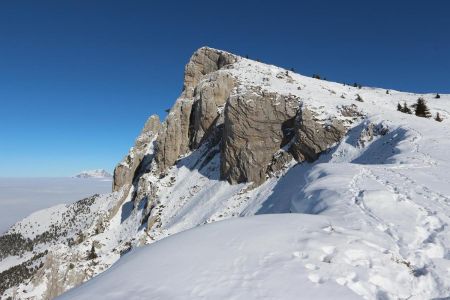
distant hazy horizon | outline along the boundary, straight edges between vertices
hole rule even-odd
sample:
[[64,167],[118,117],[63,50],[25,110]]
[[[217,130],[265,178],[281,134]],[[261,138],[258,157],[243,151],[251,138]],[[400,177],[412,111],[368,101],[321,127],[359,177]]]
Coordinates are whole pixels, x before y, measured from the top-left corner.
[[35,211],[56,205],[74,202],[97,193],[101,194],[111,192],[112,184],[112,180],[84,179],[67,177],[61,178],[8,178],[0,177],[0,234],[8,229],[12,225]]

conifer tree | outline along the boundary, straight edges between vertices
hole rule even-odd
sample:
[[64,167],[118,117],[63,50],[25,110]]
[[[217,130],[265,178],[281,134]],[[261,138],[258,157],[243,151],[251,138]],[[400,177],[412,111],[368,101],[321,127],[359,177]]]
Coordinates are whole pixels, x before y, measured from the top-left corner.
[[397,111],[403,112],[402,107],[400,103],[398,103],[397,106]]
[[439,112],[437,112],[436,115],[435,120],[439,122],[442,122],[443,120],[440,116]]
[[95,251],[95,247],[93,242],[92,245],[92,246],[90,250],[88,255],[88,259],[92,260],[98,257],[98,256]]
[[431,114],[428,108],[424,99],[423,98],[419,98],[417,101],[415,109],[415,115],[420,117],[429,118],[431,117]]
[[406,105],[406,102],[404,102],[402,110],[402,112],[409,114],[412,114],[412,112],[410,108]]

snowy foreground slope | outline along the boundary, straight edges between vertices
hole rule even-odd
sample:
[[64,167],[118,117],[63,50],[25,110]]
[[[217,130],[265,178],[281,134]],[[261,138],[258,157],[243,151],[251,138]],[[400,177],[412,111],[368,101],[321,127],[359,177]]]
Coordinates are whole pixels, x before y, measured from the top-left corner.
[[[34,214],[13,226],[0,240],[0,278],[5,278],[0,287],[4,299],[11,297],[22,299],[51,299],[107,270],[104,274],[62,296],[66,299],[106,298],[111,299],[261,299],[351,298],[380,299],[429,299],[450,297],[450,161],[447,152],[450,147],[450,95],[421,95],[366,87],[358,88],[311,78],[209,48],[201,48],[194,54],[185,71],[185,90],[175,104],[164,123],[159,125],[155,118],[149,120],[130,153],[115,170],[114,193],[88,198],[72,205],[51,208]],[[420,96],[425,99],[433,115],[440,112],[443,123],[398,112],[397,103],[414,104]],[[322,135],[325,142],[314,139]]]
[[[189,230],[148,246],[143,247],[131,252],[117,263],[113,268],[80,287],[65,294],[61,299],[300,299],[360,299],[357,295],[343,286],[347,281],[359,286],[357,269],[349,264],[332,264],[323,260],[333,261],[335,256],[346,256],[349,260],[358,259],[357,255],[366,250],[368,259],[373,248],[359,241],[365,234],[361,232],[340,232],[346,235],[346,239],[342,239],[337,232],[331,232],[327,219],[323,217],[295,214],[282,215],[275,214],[223,221]],[[336,275],[339,283],[328,278]],[[353,244],[347,245],[350,240]]]

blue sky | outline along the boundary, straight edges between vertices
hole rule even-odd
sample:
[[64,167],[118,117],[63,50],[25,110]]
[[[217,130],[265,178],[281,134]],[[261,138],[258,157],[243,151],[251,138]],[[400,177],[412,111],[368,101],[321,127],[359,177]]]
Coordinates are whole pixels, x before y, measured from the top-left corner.
[[83,169],[104,168],[111,171],[132,145],[148,116],[156,112],[163,118],[181,91],[184,65],[197,48],[206,45],[285,67],[293,67],[303,75],[322,74],[329,80],[412,91],[450,93],[450,1],[444,1],[176,1],[124,1],[104,0],[26,1],[0,1],[0,176],[69,176]]

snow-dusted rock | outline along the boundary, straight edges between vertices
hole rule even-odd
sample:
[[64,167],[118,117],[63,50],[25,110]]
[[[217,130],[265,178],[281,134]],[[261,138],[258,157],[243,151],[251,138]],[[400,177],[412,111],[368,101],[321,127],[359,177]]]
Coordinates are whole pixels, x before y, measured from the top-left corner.
[[221,157],[221,177],[232,183],[253,182],[256,186],[265,181],[267,168],[275,152],[289,142],[292,137],[290,133],[294,124],[293,120],[299,107],[299,98],[292,96],[265,92],[258,87],[237,95],[232,95],[226,104]]
[[290,149],[294,157],[299,161],[313,161],[317,159],[320,154],[334,144],[340,141],[345,134],[347,130],[343,125],[341,121],[334,117],[330,124],[321,124],[314,120],[313,112],[306,108],[300,109],[295,121],[295,139]]
[[[176,162],[179,157],[201,146],[205,136],[216,135],[212,138],[220,143],[221,159],[221,178],[233,183],[252,182],[255,187],[266,181],[266,174],[275,171],[268,167],[276,152],[295,139],[289,151],[298,161],[315,160],[319,154],[341,139],[347,129],[336,119],[330,124],[323,124],[313,120],[312,114],[297,96],[283,91],[268,91],[263,87],[234,72],[234,63],[243,59],[220,50],[201,48],[192,57],[185,70],[184,91],[171,110],[159,133],[156,143],[155,161],[159,172],[163,174]],[[293,84],[293,80],[288,72],[276,72],[275,77]],[[337,110],[332,118],[336,118],[342,114]],[[276,166],[277,170],[283,166]],[[270,78],[265,76],[266,81]]]
[[[237,56],[226,52],[206,47],[203,47],[196,51],[192,56],[185,68],[183,91],[171,109],[166,119],[163,123],[156,142],[156,146],[155,161],[159,172],[163,173],[176,162],[180,155],[186,154],[190,149],[190,142],[193,138],[195,147],[203,136],[205,130],[210,124],[215,113],[214,106],[221,105],[228,95],[228,91],[231,87],[232,83],[231,79],[229,75],[219,74],[212,76],[211,81],[218,80],[209,84],[202,83],[198,88],[199,96],[197,100],[198,104],[198,110],[192,111],[196,88],[203,76],[207,75],[233,63],[237,60]],[[195,126],[198,131],[198,134],[191,129]],[[197,115],[197,121],[195,121],[195,115]]]
[[197,148],[201,143],[205,135],[210,132],[211,126],[217,127],[224,121],[220,119],[225,105],[234,87],[234,80],[230,73],[225,71],[218,71],[203,77],[201,81],[197,86],[195,90],[195,99],[193,107],[191,122],[192,122],[190,135],[191,137],[191,148]]
[[114,171],[113,191],[117,191],[124,186],[130,186],[133,182],[136,172],[140,166],[146,154],[148,154],[150,150],[153,146],[153,142],[157,135],[160,125],[159,115],[151,115],[147,121],[141,133],[136,140],[134,147],[131,148],[127,156],[116,167]]
[[195,52],[192,56],[190,60],[187,64],[185,68],[183,91],[183,95],[188,98],[192,98],[194,96],[194,92],[195,88],[203,76],[218,70],[237,61],[238,57],[230,53],[207,47],[202,47]]

